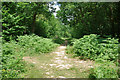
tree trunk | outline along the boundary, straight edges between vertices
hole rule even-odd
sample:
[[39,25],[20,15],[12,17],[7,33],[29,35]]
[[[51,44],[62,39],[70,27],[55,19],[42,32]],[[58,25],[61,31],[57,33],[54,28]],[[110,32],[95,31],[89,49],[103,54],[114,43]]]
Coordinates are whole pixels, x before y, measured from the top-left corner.
[[113,37],[115,37],[115,33],[114,24],[113,13],[113,9],[111,5],[110,8],[110,17],[111,29],[111,33]]
[[119,39],[119,43],[120,41],[120,17],[119,13],[120,9],[120,2],[118,2],[117,5],[117,27],[118,25],[117,35]]
[[37,13],[34,13],[33,18],[32,29],[32,33],[36,32],[35,31],[35,25],[36,27],[35,23],[36,25],[35,21],[36,23],[36,17]]

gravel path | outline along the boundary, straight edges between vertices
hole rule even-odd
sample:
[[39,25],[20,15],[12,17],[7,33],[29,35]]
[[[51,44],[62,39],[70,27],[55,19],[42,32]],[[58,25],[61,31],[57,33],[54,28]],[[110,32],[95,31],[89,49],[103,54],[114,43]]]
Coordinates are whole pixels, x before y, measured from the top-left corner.
[[[68,73],[68,71],[75,68],[76,69],[79,69],[77,70],[78,72],[78,73],[89,70],[90,68],[94,68],[93,67],[94,62],[89,60],[86,60],[86,61],[73,58],[70,58],[66,56],[69,55],[65,53],[66,46],[61,46],[59,47],[53,52],[49,54],[46,55],[53,57],[49,60],[51,61],[46,61],[49,63],[46,63],[42,62],[44,63],[39,63],[39,59],[38,61],[37,58],[31,57],[23,57],[23,61],[24,60],[28,62],[33,63],[35,65],[43,64],[41,65],[43,66],[38,66],[37,65],[38,69],[44,68],[45,70],[45,74],[47,78],[67,78],[64,76],[69,75],[70,75],[70,78],[76,78],[77,73],[74,73],[74,70],[73,73]],[[59,75],[54,75],[58,72],[56,71],[63,71],[65,74],[61,76],[62,75],[57,74]],[[71,76],[72,74],[73,76],[73,77]]]

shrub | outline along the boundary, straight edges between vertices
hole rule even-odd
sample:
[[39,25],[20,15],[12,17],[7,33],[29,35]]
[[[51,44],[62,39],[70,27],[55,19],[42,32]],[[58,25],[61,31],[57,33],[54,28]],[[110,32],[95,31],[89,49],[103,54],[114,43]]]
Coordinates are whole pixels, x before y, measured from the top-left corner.
[[96,60],[94,59],[100,58],[106,60],[116,61],[118,56],[118,40],[113,38],[109,38],[103,39],[99,37],[99,35],[92,34],[90,35],[86,35],[82,38],[78,39],[80,40],[75,41],[75,43],[73,45],[73,49],[74,53],[78,55],[79,56],[83,56],[88,58],[91,59]]
[[0,37],[0,79],[2,78],[2,74],[1,76],[2,70],[1,60],[2,58],[2,37]]
[[10,11],[6,9],[4,9],[5,8],[3,5],[3,9],[2,11],[3,11],[2,15],[3,17],[2,22],[3,20],[2,25],[3,31],[2,36],[4,40],[9,41],[12,39],[16,39],[18,37],[16,36],[23,35],[27,29],[27,27],[25,26],[20,25],[23,24],[20,22],[24,19],[20,16],[16,16],[16,14],[12,14],[8,13]]
[[[2,21],[1,19],[2,23],[2,36],[4,40],[9,41],[12,39],[16,39],[17,37],[18,36],[23,35],[30,32],[28,29],[29,27],[27,26],[30,26],[31,22],[31,17],[28,17],[28,16],[24,14],[20,14],[19,11],[22,11],[20,10],[16,10],[19,12],[16,12],[15,10],[15,13],[9,5],[11,5],[15,7],[17,9],[19,9],[17,5],[21,6],[19,4],[19,3],[15,5],[13,4],[15,3],[3,3],[3,5],[1,9],[2,15]],[[9,6],[6,6],[7,5]]]
[[68,41],[68,45],[71,46],[72,46],[74,42],[78,40],[79,39],[71,38],[67,38],[66,40]]
[[51,51],[55,48],[57,48],[55,47],[59,45],[54,43],[53,43],[51,39],[43,38],[36,35],[27,35],[23,36],[19,36],[17,40],[18,40],[18,44],[22,46],[23,48],[24,46],[24,51],[26,51],[30,50],[31,53],[36,53],[40,54],[43,53],[47,53]]
[[3,44],[3,48],[2,63],[2,78],[16,78],[20,77],[18,75],[23,72],[25,71],[24,65],[24,61],[23,63],[22,59],[25,54],[31,54],[29,53],[34,54],[47,53],[51,51],[59,45],[54,43],[53,43],[51,39],[48,39],[44,38],[34,35],[26,35],[24,36],[18,36],[18,37],[17,41],[12,40],[8,42],[6,42]]
[[66,53],[69,53],[67,54],[72,53],[73,53],[73,49],[71,45],[70,47],[69,44],[66,49]]
[[97,38],[100,36],[92,34],[90,35],[85,35],[84,37],[79,39],[80,40],[75,41],[73,47],[74,53],[78,55],[79,56],[83,56],[91,59],[95,59],[97,56],[96,52],[97,54],[99,49],[97,46],[99,45],[97,45],[98,43]]
[[18,44],[17,45],[15,41],[11,41],[11,42],[3,44],[3,48],[2,61],[2,78],[16,78],[19,76],[16,76],[22,72],[24,72],[24,63],[22,61],[22,57],[23,55],[22,50]]
[[107,62],[103,63],[95,64],[98,66],[94,66],[96,67],[91,69],[91,74],[90,72],[89,78],[118,78],[117,72],[118,68],[116,67],[114,63],[110,62]]
[[105,60],[116,61],[118,58],[118,40],[113,38],[106,38],[108,39],[104,39],[98,44],[99,48],[99,53],[100,53],[98,57],[99,58],[101,58]]

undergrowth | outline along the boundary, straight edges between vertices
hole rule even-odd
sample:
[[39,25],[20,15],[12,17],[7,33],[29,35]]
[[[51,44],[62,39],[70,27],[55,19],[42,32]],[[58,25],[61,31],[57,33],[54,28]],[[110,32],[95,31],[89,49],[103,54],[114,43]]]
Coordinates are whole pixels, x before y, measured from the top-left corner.
[[113,79],[117,78],[115,79],[117,80],[118,76],[117,72],[118,68],[119,67],[115,67],[117,66],[113,63],[111,62],[103,62],[105,63],[101,62],[103,63],[96,63],[96,66],[95,67],[91,69],[91,74],[90,72],[89,78],[97,78],[95,79],[102,78],[115,78]]
[[52,39],[43,38],[36,35],[26,35],[24,36],[19,36],[17,40],[18,40],[18,44],[23,47],[25,52],[28,52],[29,49],[30,52],[28,53],[32,54],[37,53],[37,54],[41,54],[50,52],[55,48],[57,48],[55,47],[59,45],[57,43],[56,45],[53,41],[52,43]]
[[53,43],[51,39],[48,39],[44,38],[34,35],[27,35],[23,36],[18,36],[18,37],[17,41],[12,40],[8,42],[4,42],[3,47],[2,62],[2,78],[17,78],[21,77],[17,75],[26,71],[24,67],[25,67],[25,63],[22,59],[24,55],[39,54],[49,53],[50,52],[58,46],[58,44]]
[[90,59],[95,61],[99,63],[101,63],[101,65],[97,66],[93,69],[90,71],[94,71],[90,74],[90,78],[118,78],[117,70],[118,68],[117,69],[115,68],[110,67],[111,65],[116,64],[115,66],[117,66],[118,62],[117,63],[118,55],[118,39],[110,38],[111,37],[103,38],[98,35],[94,34],[89,34],[91,35],[86,35],[79,39],[73,42],[73,46],[67,46],[66,52],[68,53],[72,53],[75,56],[79,56],[81,60],[82,59]]
[[89,59],[95,60],[99,58],[100,60],[100,58],[108,61],[116,61],[118,58],[118,40],[113,38],[103,38],[99,37],[99,35],[92,34],[90,35],[86,35],[82,38],[79,38],[81,39],[75,41],[72,48],[74,50],[72,51],[75,55],[79,56],[83,56]]

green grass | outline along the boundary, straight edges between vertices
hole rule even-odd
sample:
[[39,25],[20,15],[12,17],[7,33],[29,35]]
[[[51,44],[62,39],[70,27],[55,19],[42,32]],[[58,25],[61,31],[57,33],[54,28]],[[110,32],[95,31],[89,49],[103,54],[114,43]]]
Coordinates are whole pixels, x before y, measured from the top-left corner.
[[63,76],[67,78],[88,78],[89,72],[87,71],[88,72],[84,71],[80,72],[80,68],[78,67],[74,67],[76,66],[73,67],[69,69],[58,70],[56,69],[53,71],[55,72],[54,75],[56,78],[59,74],[59,76]]
[[[36,54],[28,56],[32,58],[34,57],[38,63],[36,64],[34,64],[30,62],[25,62],[28,64],[25,66],[27,70],[26,73],[21,74],[19,74],[25,78],[45,78],[46,77],[45,74],[46,70],[45,72],[46,69],[43,69],[47,66],[43,66],[44,63],[45,64],[51,63],[50,62],[50,58],[51,60],[53,56],[48,56],[51,54],[44,54],[38,55],[40,54]],[[44,67],[42,68],[39,66],[42,66]]]

